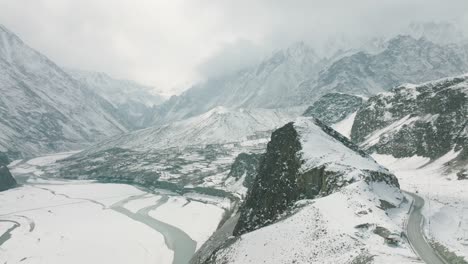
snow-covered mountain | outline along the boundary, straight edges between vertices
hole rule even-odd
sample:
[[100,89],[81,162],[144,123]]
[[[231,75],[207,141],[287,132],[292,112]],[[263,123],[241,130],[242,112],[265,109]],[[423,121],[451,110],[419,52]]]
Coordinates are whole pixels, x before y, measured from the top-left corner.
[[127,131],[127,127],[119,118],[114,107],[108,102],[73,78],[58,66],[43,55],[26,45],[21,39],[4,27],[0,25],[0,152],[8,152],[10,157],[31,156],[44,153],[80,148],[85,144]]
[[153,87],[142,85],[130,80],[122,80],[113,78],[105,73],[76,70],[68,70],[68,73],[73,77],[81,82],[95,92],[108,101],[118,110],[119,116],[126,120],[133,128],[137,128],[148,127],[144,122],[146,115],[150,114],[153,107],[162,103],[166,99],[157,93]]
[[390,92],[371,97],[357,113],[352,129],[351,138],[371,153],[386,154],[399,158],[416,156],[425,157],[435,160],[450,152],[457,153],[456,163],[451,166],[467,167],[468,161],[468,131],[468,75],[458,77],[448,78],[416,85],[409,84],[397,87]]
[[155,149],[164,149],[194,145],[226,144],[246,141],[246,140],[264,132],[269,132],[279,126],[290,120],[299,113],[292,111],[288,111],[265,109],[230,109],[223,107],[216,107],[206,113],[190,118],[165,125],[152,127],[120,135],[101,142],[90,148],[94,151],[117,147],[136,150]]
[[403,83],[419,83],[449,76],[459,75],[468,71],[468,63],[465,59],[466,51],[463,46],[455,45],[439,45],[422,38],[418,39],[408,36],[398,36],[388,41],[385,49],[376,54],[372,54],[364,52],[358,52],[352,55],[344,57],[336,61],[329,67],[320,73],[318,79],[312,79],[302,84],[299,90],[303,93],[302,98],[315,98],[326,93],[337,92],[359,95],[371,95],[388,90]]
[[234,184],[239,180],[240,193],[246,192],[242,185],[244,178],[234,173],[229,175],[232,166],[237,156],[241,153],[251,153],[258,154],[264,151],[272,130],[294,119],[301,112],[284,112],[279,110],[261,109],[252,109],[246,110],[218,107],[201,115],[184,120],[161,126],[157,126],[116,136],[101,142],[63,161],[58,164],[59,175],[69,178],[91,178],[104,180],[144,183],[149,186],[153,186],[161,184],[175,184],[181,188],[188,185],[210,187],[236,192],[237,190],[228,190],[230,184]]
[[299,99],[297,89],[300,83],[317,75],[326,62],[317,56],[313,50],[304,43],[300,42],[284,50],[277,51],[257,65],[231,75],[216,79],[212,79],[197,85],[178,96],[174,96],[160,107],[153,118],[153,123],[164,123],[170,121],[183,119],[192,116],[198,115],[218,106],[222,106],[230,108],[278,108],[296,106]]
[[260,163],[257,176],[240,211],[240,215],[232,237],[221,246],[214,250],[212,255],[201,262],[206,263],[368,263],[373,260],[377,263],[409,263],[412,257],[411,248],[402,240],[398,248],[385,244],[385,239],[393,233],[401,233],[402,218],[409,205],[400,191],[396,177],[359,149],[347,139],[314,118],[303,117],[273,132],[265,154]]
[[447,21],[442,21],[438,22],[432,21],[430,22],[414,22],[410,24],[405,33],[414,37],[415,38],[421,38],[423,37],[432,42],[440,44],[466,44],[468,40],[466,35],[464,35],[463,30],[456,25]]
[[380,45],[378,51],[370,53],[362,51],[351,51],[339,53],[329,58],[320,58],[304,43],[296,44],[285,50],[278,51],[258,65],[224,78],[213,80],[209,80],[188,90],[181,95],[173,97],[156,109],[151,123],[159,124],[182,119],[203,113],[217,106],[223,106],[231,108],[281,108],[302,106],[306,108],[326,93],[340,93],[369,96],[392,88],[403,83],[417,83],[454,75],[461,74],[468,71],[468,47],[453,44],[449,45],[436,44],[422,38],[418,39],[408,36],[398,36]]

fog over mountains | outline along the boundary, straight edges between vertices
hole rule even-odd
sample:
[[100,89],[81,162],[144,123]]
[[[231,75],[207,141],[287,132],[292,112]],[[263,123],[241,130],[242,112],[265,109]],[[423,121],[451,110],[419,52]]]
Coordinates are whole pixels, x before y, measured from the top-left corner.
[[466,45],[438,45],[423,38],[417,39],[410,36],[398,36],[384,43],[385,48],[374,54],[363,51],[338,54],[330,58],[319,58],[313,50],[303,43],[296,44],[287,49],[276,52],[256,66],[220,79],[209,80],[186,91],[179,96],[173,97],[156,109],[152,123],[157,124],[189,117],[202,113],[216,106],[221,106],[239,108],[284,108],[302,106],[308,106],[320,97],[327,93],[336,92],[367,96],[388,90],[402,83],[417,83],[465,73],[468,69]]

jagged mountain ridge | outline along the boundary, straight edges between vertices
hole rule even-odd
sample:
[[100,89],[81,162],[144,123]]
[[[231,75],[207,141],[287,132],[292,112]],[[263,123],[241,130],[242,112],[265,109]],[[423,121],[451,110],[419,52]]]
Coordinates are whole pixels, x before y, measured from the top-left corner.
[[115,108],[107,101],[77,81],[46,57],[28,46],[18,37],[3,26],[0,26],[0,91],[2,95],[0,99],[0,152],[8,152],[11,159],[15,158],[36,155],[40,153],[48,153],[80,148],[92,142],[127,131],[127,126],[116,113]]
[[468,52],[467,48],[458,44],[442,45],[433,43],[423,38],[418,39],[408,36],[398,36],[386,42],[378,52],[368,53],[363,51],[349,52],[327,58],[319,58],[304,42],[285,50],[275,53],[257,66],[239,72],[228,77],[214,80],[209,80],[188,90],[181,95],[173,97],[156,109],[152,123],[159,124],[182,119],[205,112],[217,106],[223,106],[233,108],[269,108],[309,106],[319,98],[328,93],[340,93],[369,96],[392,88],[403,83],[416,83],[464,73],[468,70],[468,63],[466,59]]
[[153,120],[155,124],[178,120],[201,114],[215,107],[220,106],[231,108],[278,108],[296,106],[299,100],[297,89],[300,83],[316,75],[326,62],[317,56],[313,50],[304,43],[300,42],[284,50],[280,50],[274,53],[259,64],[222,78],[212,79],[197,85],[178,96],[173,97],[158,108]]
[[466,51],[463,46],[455,45],[439,45],[422,38],[418,39],[408,36],[398,36],[388,41],[385,49],[377,54],[371,54],[364,52],[360,52],[341,58],[320,74],[317,80],[312,79],[302,84],[303,98],[311,97],[330,92],[337,92],[369,96],[385,91],[404,83],[419,83],[449,76],[462,74],[468,71],[468,63],[465,59]]
[[75,70],[69,69],[68,73],[111,103],[118,111],[119,116],[134,128],[143,128],[149,125],[143,122],[151,112],[153,107],[162,103],[165,99],[164,97],[158,94],[153,87],[142,85],[133,81],[116,79],[111,77],[106,73]]

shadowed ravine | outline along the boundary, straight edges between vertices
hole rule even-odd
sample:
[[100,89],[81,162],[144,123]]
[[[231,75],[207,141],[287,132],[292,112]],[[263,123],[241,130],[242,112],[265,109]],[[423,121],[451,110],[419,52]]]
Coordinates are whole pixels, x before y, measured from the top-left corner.
[[10,220],[0,220],[0,222],[8,222],[13,223],[13,226],[10,228],[4,233],[0,236],[0,246],[10,239],[11,237],[11,233],[17,228],[21,226],[22,225],[18,222]]
[[179,229],[166,223],[157,220],[149,216],[149,212],[164,204],[168,201],[168,196],[163,194],[162,198],[155,204],[141,209],[135,213],[132,212],[124,207],[124,205],[133,200],[141,199],[143,195],[133,196],[118,202],[111,206],[111,209],[125,215],[130,218],[146,225],[160,233],[164,236],[165,242],[169,249],[174,252],[173,264],[187,264],[195,252],[196,248],[196,242],[191,239],[186,233]]

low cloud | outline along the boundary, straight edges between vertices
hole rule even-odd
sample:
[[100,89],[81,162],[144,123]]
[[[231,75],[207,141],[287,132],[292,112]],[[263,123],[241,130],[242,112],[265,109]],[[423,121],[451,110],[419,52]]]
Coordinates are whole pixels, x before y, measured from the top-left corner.
[[210,77],[218,77],[258,61],[266,54],[300,40],[304,40],[320,53],[325,54],[329,47],[342,45],[357,46],[373,37],[388,36],[401,32],[413,21],[451,21],[466,34],[468,26],[468,2],[464,0],[443,1],[439,0],[370,0],[348,1],[329,0],[325,1],[301,0],[292,1],[266,0],[249,1],[207,0],[188,1],[180,0],[163,1],[143,0],[137,2],[128,0],[0,0],[0,22],[15,32],[28,43],[61,65],[74,68],[107,72],[117,77],[133,79],[166,90],[187,87],[192,83]]

